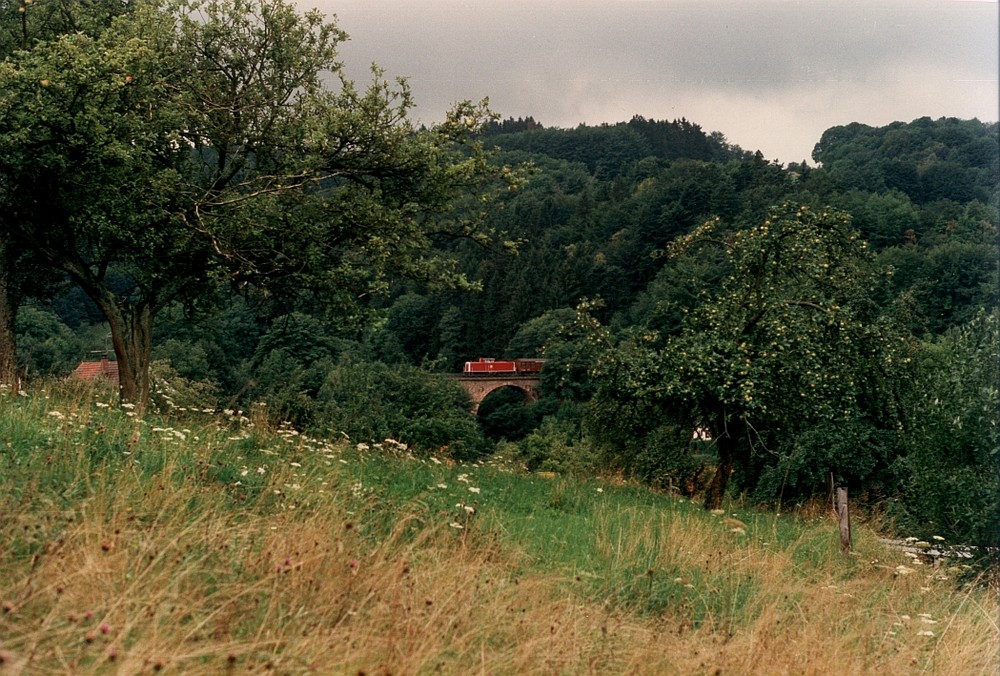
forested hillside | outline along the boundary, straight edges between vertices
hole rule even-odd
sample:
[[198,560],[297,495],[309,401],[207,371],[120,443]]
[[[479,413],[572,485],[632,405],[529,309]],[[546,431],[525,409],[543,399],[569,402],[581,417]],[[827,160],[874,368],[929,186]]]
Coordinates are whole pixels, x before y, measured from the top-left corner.
[[[417,128],[409,122],[410,92],[374,77],[370,87],[327,92],[317,73],[336,64],[334,47],[343,36],[317,19],[278,17],[295,36],[256,50],[276,35],[248,22],[220,38],[227,3],[213,20],[172,22],[133,7],[119,17],[98,17],[70,37],[55,21],[18,25],[4,35],[0,129],[2,319],[16,317],[17,383],[68,375],[79,361],[105,350],[123,362],[123,397],[167,411],[190,407],[250,408],[265,403],[272,417],[311,431],[366,442],[390,437],[464,461],[501,451],[533,470],[617,472],[718,505],[727,492],[772,505],[824,495],[831,477],[899,520],[981,543],[995,537],[1000,519],[1000,438],[998,434],[998,124],[969,120],[923,118],[876,128],[857,123],[830,128],[817,141],[811,162],[772,162],[686,120],[633,120],[561,130],[532,119],[493,119],[486,107],[463,104],[437,128]],[[464,392],[444,377],[476,357],[545,357],[541,400],[527,404],[516,390],[499,390],[471,417]],[[226,61],[239,91],[199,75],[219,53],[237,54],[251,45],[261,62]],[[203,98],[229,102],[207,113],[190,105]],[[30,50],[9,38],[31,30]],[[255,110],[237,120],[225,110]],[[100,69],[100,92],[89,78]]]

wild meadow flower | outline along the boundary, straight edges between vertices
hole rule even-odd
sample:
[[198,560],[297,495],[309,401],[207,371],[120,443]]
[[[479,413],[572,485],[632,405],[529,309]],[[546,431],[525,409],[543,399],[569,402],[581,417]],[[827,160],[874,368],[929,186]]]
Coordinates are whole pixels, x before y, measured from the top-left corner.
[[454,529],[459,530],[465,529],[464,528],[464,526],[458,523],[453,521],[453,522],[449,523],[449,526]]
[[480,488],[473,486],[469,486],[468,489],[469,493],[480,494],[481,492]]

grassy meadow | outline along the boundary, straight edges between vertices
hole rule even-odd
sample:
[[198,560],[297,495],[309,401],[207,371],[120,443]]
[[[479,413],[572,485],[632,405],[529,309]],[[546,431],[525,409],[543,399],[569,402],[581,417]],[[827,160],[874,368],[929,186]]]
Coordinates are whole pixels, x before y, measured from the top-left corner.
[[460,466],[439,458],[414,458],[396,442],[366,445],[344,439],[318,440],[232,412],[179,411],[169,417],[139,416],[113,405],[111,393],[59,385],[18,396],[0,393],[0,674],[176,673],[459,674],[756,674],[873,673],[997,674],[1000,669],[997,588],[959,567],[933,568],[879,545],[876,532],[855,520],[855,552],[841,556],[835,520],[820,509],[794,515],[767,513],[730,503],[724,514],[709,514],[689,502],[610,479],[527,475],[498,459]]

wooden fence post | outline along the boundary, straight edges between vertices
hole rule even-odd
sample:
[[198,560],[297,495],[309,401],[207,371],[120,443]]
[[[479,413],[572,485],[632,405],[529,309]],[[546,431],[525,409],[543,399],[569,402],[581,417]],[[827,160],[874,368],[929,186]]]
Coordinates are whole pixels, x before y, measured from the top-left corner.
[[839,519],[839,527],[841,548],[841,553],[846,554],[851,551],[851,534],[848,504],[848,491],[846,487],[838,487],[836,491],[837,512]]

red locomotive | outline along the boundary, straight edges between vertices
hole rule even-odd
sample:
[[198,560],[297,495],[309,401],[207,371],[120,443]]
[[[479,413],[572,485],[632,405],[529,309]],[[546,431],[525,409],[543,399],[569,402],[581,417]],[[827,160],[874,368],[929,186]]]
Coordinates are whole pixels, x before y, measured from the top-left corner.
[[498,360],[494,358],[481,357],[476,361],[465,362],[463,372],[467,374],[481,375],[497,374],[520,375],[534,375],[540,373],[544,359],[532,359]]

